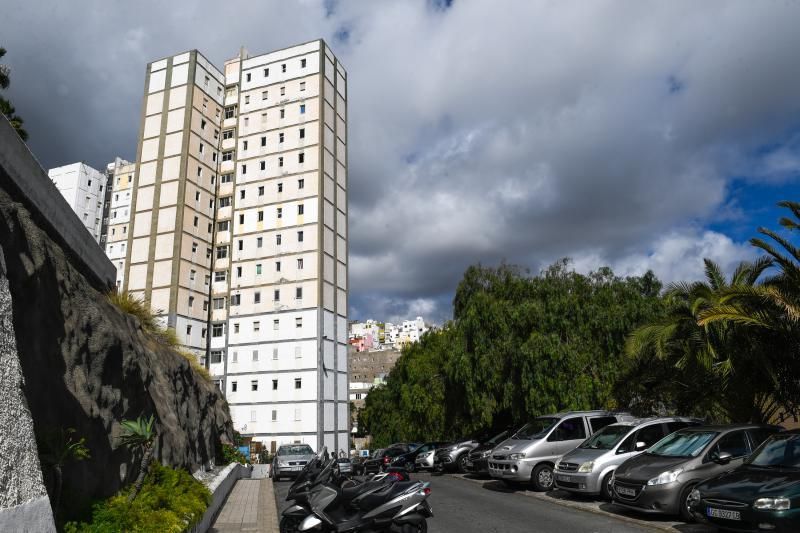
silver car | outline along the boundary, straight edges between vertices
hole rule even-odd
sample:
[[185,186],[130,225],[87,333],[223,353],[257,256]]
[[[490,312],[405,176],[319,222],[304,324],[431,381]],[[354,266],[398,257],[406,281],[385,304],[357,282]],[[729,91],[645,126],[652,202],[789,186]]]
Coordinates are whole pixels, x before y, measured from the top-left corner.
[[275,481],[279,480],[282,477],[296,477],[303,469],[308,462],[315,457],[315,453],[309,445],[305,444],[280,445],[272,463],[269,476]]
[[546,491],[554,487],[553,467],[556,460],[579,445],[590,436],[609,424],[634,419],[630,414],[596,410],[598,411],[587,411],[567,412],[538,417],[524,426],[509,439],[502,442],[493,450],[489,460],[489,473],[493,478],[500,479],[507,483],[531,482],[536,491]]
[[570,492],[601,496],[609,501],[612,497],[611,486],[614,472],[618,465],[654,444],[665,436],[685,427],[699,425],[701,421],[688,418],[672,417],[640,419],[612,424],[603,428],[555,463],[555,487]]

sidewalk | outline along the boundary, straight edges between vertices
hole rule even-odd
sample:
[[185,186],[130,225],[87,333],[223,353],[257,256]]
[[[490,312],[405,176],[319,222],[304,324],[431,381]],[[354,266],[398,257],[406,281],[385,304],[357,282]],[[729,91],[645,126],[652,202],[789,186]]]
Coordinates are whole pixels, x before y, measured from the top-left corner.
[[272,482],[268,477],[259,479],[241,479],[237,481],[219,513],[209,532],[214,533],[233,533],[244,532],[279,533],[277,513],[274,496]]

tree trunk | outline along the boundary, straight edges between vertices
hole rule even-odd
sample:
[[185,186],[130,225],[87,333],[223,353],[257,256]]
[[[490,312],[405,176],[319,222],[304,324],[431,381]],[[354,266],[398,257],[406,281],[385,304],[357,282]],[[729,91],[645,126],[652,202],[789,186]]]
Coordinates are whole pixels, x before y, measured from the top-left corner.
[[132,502],[141,490],[152,458],[153,448],[153,444],[147,444],[145,447],[138,474],[132,490],[131,491],[128,496],[128,503]]

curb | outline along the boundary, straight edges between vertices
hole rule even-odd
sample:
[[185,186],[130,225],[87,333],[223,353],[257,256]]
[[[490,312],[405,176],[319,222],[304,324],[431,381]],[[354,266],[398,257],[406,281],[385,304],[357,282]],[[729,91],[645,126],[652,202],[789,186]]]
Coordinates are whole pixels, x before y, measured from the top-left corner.
[[[585,506],[579,503],[555,498],[548,496],[544,493],[514,491],[513,493],[547,502],[554,503],[558,505],[591,513],[608,517],[612,517],[620,521],[651,529],[657,531],[665,531],[674,533],[678,530],[671,525],[658,524],[633,518],[623,515],[608,512],[597,508]],[[463,475],[453,475],[452,477],[483,486],[486,480],[468,478]]]

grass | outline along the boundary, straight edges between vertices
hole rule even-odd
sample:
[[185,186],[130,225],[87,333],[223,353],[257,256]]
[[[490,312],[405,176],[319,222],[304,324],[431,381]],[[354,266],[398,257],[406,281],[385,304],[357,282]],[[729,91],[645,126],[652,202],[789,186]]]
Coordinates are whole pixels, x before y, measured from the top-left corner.
[[207,369],[200,365],[195,354],[180,348],[180,342],[175,329],[161,326],[155,313],[148,302],[133,295],[126,291],[114,291],[107,294],[108,301],[122,312],[132,315],[138,319],[144,331],[160,344],[186,359],[190,365],[201,377],[210,383],[211,377]]

